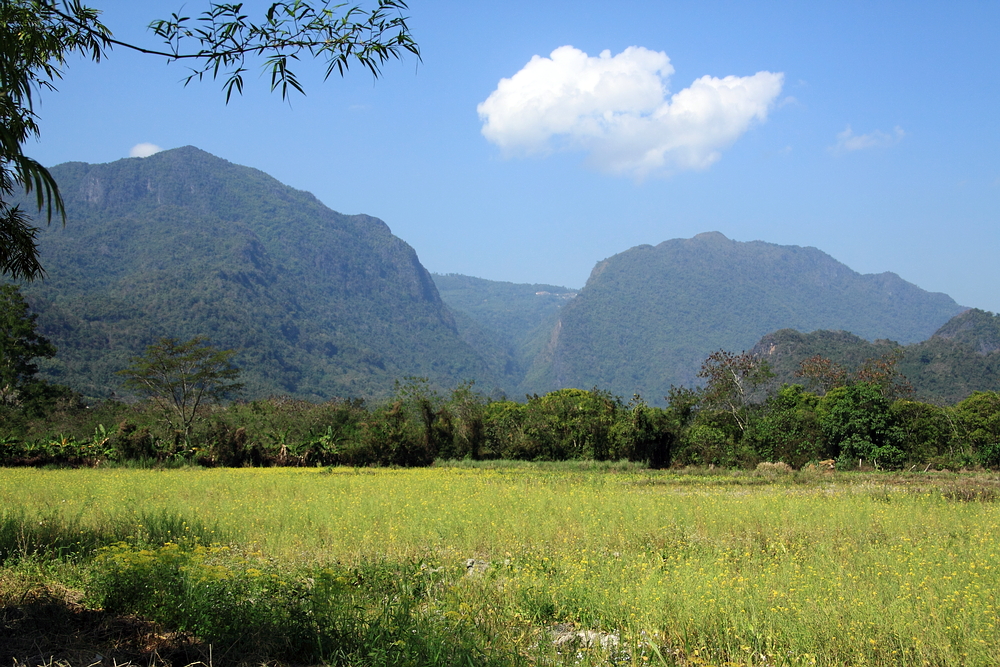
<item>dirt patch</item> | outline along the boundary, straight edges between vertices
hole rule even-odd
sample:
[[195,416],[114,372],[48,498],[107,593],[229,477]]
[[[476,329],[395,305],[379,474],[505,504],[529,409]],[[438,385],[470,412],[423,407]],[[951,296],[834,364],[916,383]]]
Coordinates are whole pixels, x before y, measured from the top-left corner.
[[31,589],[18,601],[0,605],[0,664],[23,666],[66,664],[78,667],[132,663],[153,667],[180,667],[199,663],[210,664],[209,648],[188,635],[169,631],[156,624],[137,617],[112,615],[100,610],[88,609],[78,602],[78,596],[70,591],[57,591],[43,586]]

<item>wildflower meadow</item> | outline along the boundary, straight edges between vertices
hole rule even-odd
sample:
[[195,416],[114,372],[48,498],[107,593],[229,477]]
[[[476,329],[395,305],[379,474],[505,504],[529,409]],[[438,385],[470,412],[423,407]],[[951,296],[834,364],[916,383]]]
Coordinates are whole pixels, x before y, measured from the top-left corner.
[[127,469],[48,470],[11,468],[0,473],[0,599],[5,606],[40,585],[78,591],[85,607],[144,617],[210,646],[215,664],[274,662],[343,664],[882,665],[995,665],[1000,659],[997,640],[1000,531],[996,475],[825,473],[817,470],[752,472],[658,471],[620,465],[496,464],[402,469],[302,468],[141,470]]

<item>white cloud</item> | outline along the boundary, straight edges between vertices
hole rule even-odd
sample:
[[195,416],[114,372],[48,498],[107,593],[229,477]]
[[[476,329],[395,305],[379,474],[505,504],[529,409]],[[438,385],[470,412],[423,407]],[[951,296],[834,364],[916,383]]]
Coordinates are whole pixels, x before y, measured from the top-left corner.
[[703,77],[671,96],[667,85],[674,70],[666,54],[634,46],[613,57],[607,49],[595,58],[571,46],[561,46],[546,57],[535,56],[517,73],[500,81],[496,90],[476,108],[483,123],[482,134],[507,155],[545,154],[559,149],[581,149],[589,152],[589,161],[600,170],[640,177],[692,169],[705,169],[720,158],[720,152],[744,134],[754,120],[763,121],[782,89],[783,73],[760,72],[748,77]]
[[849,124],[845,130],[837,134],[837,143],[829,148],[836,154],[872,148],[884,148],[893,146],[901,141],[905,134],[902,128],[898,126],[894,127],[893,135],[877,130],[867,134],[855,135]]
[[131,157],[145,158],[155,154],[163,150],[161,147],[151,143],[139,143],[131,148],[129,155]]

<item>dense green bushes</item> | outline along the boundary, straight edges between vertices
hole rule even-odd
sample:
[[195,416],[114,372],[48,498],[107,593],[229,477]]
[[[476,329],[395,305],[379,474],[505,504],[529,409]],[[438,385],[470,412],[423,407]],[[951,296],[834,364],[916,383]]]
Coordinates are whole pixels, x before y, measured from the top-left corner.
[[91,465],[108,464],[238,466],[424,466],[437,459],[624,460],[645,462],[654,467],[695,465],[751,468],[763,461],[781,461],[796,467],[834,458],[840,468],[1000,467],[1000,393],[978,391],[951,408],[889,397],[883,385],[856,381],[818,396],[797,385],[785,385],[762,400],[720,410],[705,404],[701,390],[673,389],[664,408],[649,406],[637,395],[629,403],[600,390],[563,389],[520,402],[489,399],[465,384],[443,398],[420,379],[400,385],[392,399],[372,407],[359,400],[340,400],[317,404],[282,397],[213,407],[203,412],[189,440],[163,422],[151,405],[108,402],[92,409],[64,402],[42,418],[8,411],[0,435],[0,465]]

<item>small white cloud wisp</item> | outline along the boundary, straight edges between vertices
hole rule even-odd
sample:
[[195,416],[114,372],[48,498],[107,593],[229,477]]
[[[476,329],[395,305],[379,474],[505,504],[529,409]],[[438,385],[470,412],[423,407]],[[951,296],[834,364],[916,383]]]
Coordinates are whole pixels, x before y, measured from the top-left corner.
[[614,56],[607,49],[595,58],[571,46],[561,46],[547,57],[535,56],[517,73],[500,81],[495,91],[477,107],[485,138],[499,147],[505,156],[548,154],[554,150],[575,149],[587,151],[590,164],[603,171],[641,178],[707,168],[721,157],[721,151],[742,136],[754,121],[765,121],[783,86],[783,74],[763,71],[750,76],[702,77],[672,96],[667,84],[674,71],[667,54],[633,46]]
[[135,158],[135,157],[142,158],[148,157],[157,153],[163,150],[161,147],[151,143],[139,143],[132,147],[128,156]]
[[867,134],[855,135],[849,124],[845,130],[837,134],[837,143],[829,149],[835,154],[839,154],[873,148],[888,148],[898,143],[906,136],[902,127],[896,126],[891,134],[876,130]]

